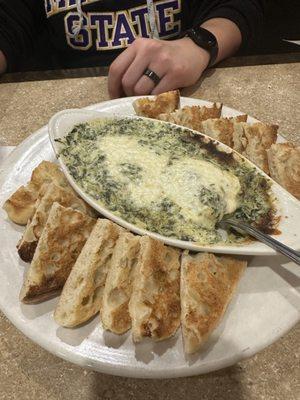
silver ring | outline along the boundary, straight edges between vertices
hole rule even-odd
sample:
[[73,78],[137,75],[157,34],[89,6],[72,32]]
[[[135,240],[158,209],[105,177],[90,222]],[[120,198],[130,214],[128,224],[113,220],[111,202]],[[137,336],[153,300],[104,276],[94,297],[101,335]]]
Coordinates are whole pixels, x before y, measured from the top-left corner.
[[143,76],[144,75],[148,77],[153,81],[155,85],[159,85],[158,84],[161,80],[161,78],[153,71],[147,68],[144,72]]

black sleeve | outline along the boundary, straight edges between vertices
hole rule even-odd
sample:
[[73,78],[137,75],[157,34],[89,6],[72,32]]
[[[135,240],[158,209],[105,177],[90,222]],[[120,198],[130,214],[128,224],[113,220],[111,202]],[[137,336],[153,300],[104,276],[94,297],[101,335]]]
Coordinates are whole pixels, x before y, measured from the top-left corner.
[[45,15],[44,2],[41,0],[0,0],[0,49],[4,54],[6,58],[9,72],[16,70],[25,58],[31,55],[33,51],[35,42],[42,26],[43,20],[45,24]]
[[265,5],[265,0],[206,0],[202,1],[199,7],[199,1],[195,0],[193,6],[196,13],[196,16],[193,21],[193,25],[199,25],[208,20],[214,18],[223,18],[228,19],[235,23],[241,31],[242,37],[242,48],[247,47],[253,44],[259,37],[262,31]]

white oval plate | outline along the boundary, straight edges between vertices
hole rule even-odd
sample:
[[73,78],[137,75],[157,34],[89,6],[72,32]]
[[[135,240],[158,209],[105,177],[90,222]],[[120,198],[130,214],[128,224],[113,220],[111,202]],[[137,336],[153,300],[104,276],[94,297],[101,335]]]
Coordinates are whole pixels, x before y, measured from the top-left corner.
[[[1,207],[5,200],[21,185],[29,180],[32,170],[43,160],[55,161],[55,157],[48,138],[47,128],[45,126],[28,138],[16,148],[0,167],[0,308],[16,327],[32,340],[50,352],[68,361],[105,373],[131,377],[148,378],[167,378],[188,376],[205,373],[231,365],[256,353],[279,338],[295,325],[300,318],[300,268],[293,263],[287,263],[285,258],[277,257],[248,257],[249,265],[240,283],[237,294],[231,303],[222,322],[207,343],[203,351],[191,357],[184,357],[180,331],[170,340],[156,344],[144,343],[134,346],[129,334],[118,336],[103,331],[97,316],[92,322],[75,329],[67,329],[57,326],[52,315],[58,299],[54,299],[37,305],[24,305],[19,302],[18,297],[27,265],[19,259],[15,247],[24,229],[10,222]],[[127,115],[133,112],[131,106],[132,99],[123,99],[91,106],[90,109],[112,111],[118,114]],[[205,102],[192,99],[183,100],[183,104],[210,104]]]
[[[101,214],[127,229],[141,235],[148,235],[162,241],[167,244],[184,249],[196,251],[208,251],[216,253],[220,253],[250,255],[276,255],[275,251],[262,243],[256,241],[240,245],[212,244],[214,245],[200,245],[196,243],[163,236],[159,234],[142,229],[117,216],[101,205],[85,192],[80,187],[72,177],[62,158],[58,157],[59,163],[69,182],[77,193],[88,203]],[[296,249],[300,249],[300,235],[297,220],[300,220],[300,202],[292,196],[273,180],[272,189],[275,196],[278,200],[276,206],[279,211],[279,215],[283,216],[280,221],[278,228],[281,234],[274,237],[286,245]],[[114,116],[114,113],[77,109],[62,111],[53,116],[48,125],[50,139],[55,153],[59,155],[60,145],[54,140],[66,136],[76,124],[86,122],[94,119]],[[219,147],[225,151],[231,151],[232,150],[220,142]],[[267,177],[261,170],[251,163],[260,173]],[[206,135],[202,135],[210,139]]]

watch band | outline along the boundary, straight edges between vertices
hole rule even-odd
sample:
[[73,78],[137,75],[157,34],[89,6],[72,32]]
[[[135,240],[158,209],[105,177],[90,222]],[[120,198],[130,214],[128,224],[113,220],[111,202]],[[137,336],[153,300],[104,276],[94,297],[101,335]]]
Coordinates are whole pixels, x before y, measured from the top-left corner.
[[217,58],[218,54],[218,43],[216,37],[209,31],[204,28],[200,27],[193,27],[195,28],[188,29],[184,34],[184,36],[188,36],[189,37],[200,47],[208,51],[210,55],[210,60],[207,68],[208,68],[213,65]]

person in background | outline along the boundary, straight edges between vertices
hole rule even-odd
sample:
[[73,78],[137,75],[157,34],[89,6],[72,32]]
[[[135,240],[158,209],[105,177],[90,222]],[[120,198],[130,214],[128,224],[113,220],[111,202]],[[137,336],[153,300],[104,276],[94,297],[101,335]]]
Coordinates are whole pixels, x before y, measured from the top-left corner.
[[195,84],[205,69],[234,54],[239,48],[251,45],[262,28],[264,0],[126,0],[122,1],[106,0],[0,0],[0,73],[18,71],[21,67],[23,62],[34,53],[37,40],[43,35],[46,39],[52,63],[49,67],[72,68],[109,65],[108,87],[111,98],[135,95],[157,94],[170,90],[189,86]]

